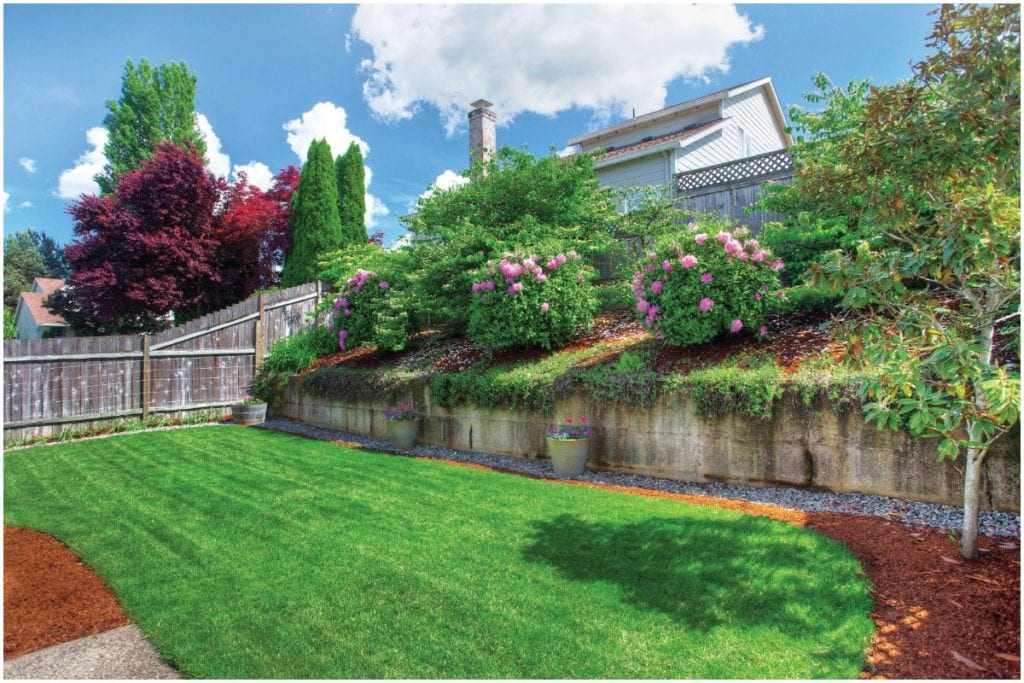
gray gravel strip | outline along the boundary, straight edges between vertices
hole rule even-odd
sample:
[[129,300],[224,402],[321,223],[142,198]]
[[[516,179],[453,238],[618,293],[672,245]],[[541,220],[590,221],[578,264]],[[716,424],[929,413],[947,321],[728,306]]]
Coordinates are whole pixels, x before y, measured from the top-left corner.
[[[908,524],[959,530],[962,523],[962,508],[949,505],[919,502],[884,496],[773,486],[758,487],[723,483],[692,483],[648,476],[607,471],[588,471],[577,479],[584,481],[694,495],[699,495],[766,503],[811,512],[834,512],[876,516]],[[426,458],[455,460],[551,479],[559,479],[548,461],[470,451],[462,451],[430,444],[419,444],[407,451],[396,451],[387,439],[281,419],[272,419],[265,422],[261,427],[322,440],[342,440],[358,444],[368,449]],[[1020,514],[982,510],[979,522],[980,533],[987,536],[1020,537]]]
[[98,635],[81,638],[32,652],[4,662],[4,679],[179,679],[179,673],[162,661],[159,654],[135,624],[130,624]]

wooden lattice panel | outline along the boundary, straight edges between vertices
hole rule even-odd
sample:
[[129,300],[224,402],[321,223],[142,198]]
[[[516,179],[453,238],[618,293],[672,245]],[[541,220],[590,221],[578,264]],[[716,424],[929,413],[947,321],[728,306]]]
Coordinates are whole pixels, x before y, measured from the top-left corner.
[[784,150],[772,152],[740,160],[683,173],[677,175],[677,187],[680,194],[702,188],[732,183],[793,170],[792,156]]

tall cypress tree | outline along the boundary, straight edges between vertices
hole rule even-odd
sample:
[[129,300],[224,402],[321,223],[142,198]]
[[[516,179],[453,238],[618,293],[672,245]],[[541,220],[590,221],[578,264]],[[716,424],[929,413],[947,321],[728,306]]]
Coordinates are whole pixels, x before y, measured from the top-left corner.
[[156,143],[168,140],[181,147],[191,144],[201,156],[205,155],[205,143],[198,128],[194,106],[197,79],[185,62],[165,63],[155,67],[143,58],[137,66],[130,60],[126,63],[122,80],[121,98],[117,101],[109,100],[105,103],[108,111],[103,123],[110,136],[104,150],[108,164],[96,178],[103,194],[111,194],[116,187],[118,175],[136,168],[153,154]]
[[292,202],[291,229],[292,246],[286,255],[280,283],[286,287],[305,283],[314,280],[320,271],[319,261],[323,256],[344,246],[338,211],[338,195],[336,175],[332,154],[326,139],[312,141],[302,170],[299,185]]
[[344,155],[338,157],[335,163],[338,189],[338,210],[342,228],[343,244],[347,246],[365,244],[368,240],[365,225],[365,173],[364,162],[360,147],[353,141]]

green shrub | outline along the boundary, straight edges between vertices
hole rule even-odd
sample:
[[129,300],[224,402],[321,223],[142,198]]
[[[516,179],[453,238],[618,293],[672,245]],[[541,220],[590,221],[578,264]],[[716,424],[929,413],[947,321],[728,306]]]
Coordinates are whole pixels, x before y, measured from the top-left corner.
[[800,285],[784,290],[784,297],[770,297],[770,310],[774,312],[786,313],[801,310],[830,310],[836,307],[842,298],[842,293],[835,293],[827,286]]
[[657,399],[658,389],[657,374],[648,367],[649,354],[629,351],[621,354],[614,363],[603,363],[581,373],[580,379],[586,393],[590,396],[603,402],[620,403],[640,408],[647,408],[653,405]]
[[599,311],[627,310],[632,308],[634,303],[633,295],[627,282],[619,281],[600,284],[594,286],[594,293],[599,301]]
[[820,218],[805,212],[788,218],[785,222],[771,222],[764,225],[761,235],[761,241],[786,264],[781,273],[784,282],[794,285],[808,282],[812,273],[812,265],[818,262],[819,257],[828,252],[839,248],[845,244],[850,231],[845,217],[831,218]]
[[730,412],[736,412],[763,419],[770,419],[775,401],[783,395],[783,377],[781,368],[771,359],[764,361],[745,359],[747,366],[736,364],[725,364],[693,371],[670,382],[673,391],[688,393],[693,400],[697,415],[705,418],[723,415]]
[[712,235],[694,226],[687,232],[679,234],[676,243],[663,245],[649,254],[646,263],[634,274],[633,287],[637,311],[648,327],[655,330],[655,337],[676,345],[689,345],[707,342],[722,333],[749,330],[764,336],[763,319],[768,309],[768,298],[777,295],[778,271],[783,265],[753,239],[741,242],[746,233],[742,228],[734,233],[722,231]]
[[328,329],[322,326],[314,326],[277,342],[271,346],[269,355],[264,362],[263,369],[267,372],[294,373],[308,369],[319,356],[337,351],[337,341],[335,335]]
[[499,262],[489,261],[484,268],[477,271],[471,289],[473,296],[470,304],[469,335],[479,346],[491,350],[520,346],[530,346],[548,349],[561,347],[579,333],[589,329],[598,303],[590,281],[595,270],[583,261],[574,250],[567,253],[540,257],[536,255],[508,254]]

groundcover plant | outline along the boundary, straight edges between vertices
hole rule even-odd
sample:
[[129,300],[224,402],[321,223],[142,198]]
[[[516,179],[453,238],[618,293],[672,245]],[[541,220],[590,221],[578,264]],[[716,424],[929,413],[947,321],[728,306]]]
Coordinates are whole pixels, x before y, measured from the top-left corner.
[[98,572],[166,659],[192,678],[857,678],[873,628],[868,584],[858,563],[840,544],[810,531],[737,512],[358,450],[252,428],[205,427],[124,436],[9,452],[5,458],[5,523],[49,532],[64,541]]

